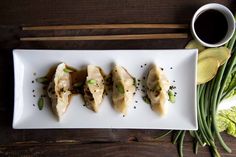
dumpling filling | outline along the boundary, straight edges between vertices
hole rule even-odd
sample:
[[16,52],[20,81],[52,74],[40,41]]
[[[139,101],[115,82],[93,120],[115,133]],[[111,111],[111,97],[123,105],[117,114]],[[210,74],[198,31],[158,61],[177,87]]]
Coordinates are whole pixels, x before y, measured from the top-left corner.
[[165,115],[167,112],[167,107],[165,104],[168,99],[168,90],[170,85],[169,82],[163,72],[159,67],[155,66],[153,66],[150,70],[148,74],[146,83],[147,89],[147,95],[150,100],[152,109],[161,115]]
[[112,92],[112,97],[113,105],[115,110],[122,113],[126,115],[128,106],[131,102],[135,91],[136,90],[135,86],[135,82],[133,77],[127,72],[127,70],[120,66],[115,66],[112,71],[112,79],[113,83]]
[[105,83],[104,80],[103,76],[99,67],[92,65],[88,65],[87,68],[87,75],[86,82],[84,86],[84,99],[87,107],[92,110],[96,112],[98,112],[103,99],[104,91],[105,88],[104,83]]
[[65,113],[68,106],[71,93],[70,91],[71,85],[71,78],[70,73],[66,70],[67,68],[65,64],[63,63],[62,63],[57,66],[56,71],[53,78],[48,87],[47,91],[48,95],[51,100],[52,104],[52,110],[54,113],[58,118],[60,120],[63,114]]

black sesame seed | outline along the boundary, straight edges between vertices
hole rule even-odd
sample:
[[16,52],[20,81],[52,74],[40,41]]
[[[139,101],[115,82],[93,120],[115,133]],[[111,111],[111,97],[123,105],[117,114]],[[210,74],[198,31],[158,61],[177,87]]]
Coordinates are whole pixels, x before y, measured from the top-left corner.
[[135,103],[138,103],[138,101],[135,101]]
[[129,90],[126,90],[126,92],[129,92]]
[[134,91],[133,95],[137,94],[135,93]]
[[176,82],[174,79],[173,82]]
[[86,106],[84,103],[83,106]]
[[173,69],[173,67],[170,67],[170,69]]
[[32,90],[33,93],[35,90]]
[[125,115],[122,116],[125,117]]
[[34,71],[33,75],[35,76],[36,74]]
[[164,69],[165,68],[161,68],[162,72]]
[[34,94],[33,97],[36,97]]
[[138,79],[138,83],[139,82],[142,80]]
[[146,66],[148,64],[143,64]]
[[142,64],[141,67],[142,68],[143,68]]
[[32,105],[35,106],[35,104]]
[[34,80],[32,80],[32,83],[34,83]]
[[145,80],[145,77],[142,78]]
[[139,86],[140,84],[141,83],[136,84]]
[[136,109],[136,106],[134,106],[134,109]]

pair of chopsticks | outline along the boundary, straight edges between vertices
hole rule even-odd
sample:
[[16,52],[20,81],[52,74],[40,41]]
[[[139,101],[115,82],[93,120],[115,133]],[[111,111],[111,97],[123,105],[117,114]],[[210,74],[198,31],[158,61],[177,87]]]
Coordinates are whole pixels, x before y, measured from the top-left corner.
[[[138,34],[116,35],[105,35],[83,36],[60,36],[54,37],[56,36],[40,37],[21,37],[20,40],[23,41],[61,41],[92,40],[134,40],[155,39],[176,39],[187,38],[189,34],[185,33],[167,33],[163,34]],[[39,31],[68,30],[72,30],[99,29],[138,29],[136,28],[146,29],[187,29],[189,25],[183,24],[99,24],[95,25],[75,25],[53,26],[26,26],[22,27],[22,31]]]

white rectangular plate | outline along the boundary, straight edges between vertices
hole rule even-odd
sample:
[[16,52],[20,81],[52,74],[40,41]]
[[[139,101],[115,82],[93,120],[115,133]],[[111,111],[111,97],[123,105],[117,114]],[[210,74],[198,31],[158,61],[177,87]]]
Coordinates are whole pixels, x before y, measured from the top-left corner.
[[[176,129],[185,130],[183,129],[193,130],[197,130],[196,99],[196,72],[197,50],[193,49],[189,50],[102,50],[98,51],[90,50],[13,50],[14,57],[15,87],[14,117],[13,124],[13,128],[17,129],[44,128],[121,128],[144,129]],[[171,84],[176,86],[177,95],[175,104],[166,103],[169,109],[168,114],[162,117],[152,111],[149,105],[142,100],[142,91],[138,91],[128,109],[128,114],[124,117],[113,109],[110,99],[106,96],[102,104],[99,112],[95,113],[83,106],[84,102],[80,96],[73,96],[67,111],[59,123],[51,111],[49,100],[45,103],[43,110],[40,111],[37,106],[37,102],[42,92],[42,85],[34,81],[36,78],[45,75],[51,66],[64,61],[68,65],[78,69],[85,65],[92,64],[99,66],[107,73],[109,73],[113,64],[118,64],[126,68],[130,74],[138,79],[142,78],[144,73],[147,72],[148,67],[153,63],[163,68]]]

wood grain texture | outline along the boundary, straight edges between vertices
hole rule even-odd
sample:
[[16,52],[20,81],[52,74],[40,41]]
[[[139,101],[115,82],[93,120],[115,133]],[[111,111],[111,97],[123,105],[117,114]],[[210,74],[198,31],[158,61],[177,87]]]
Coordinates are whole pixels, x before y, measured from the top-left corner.
[[[37,49],[155,49],[178,48],[183,48],[189,39],[181,39],[175,40],[171,39],[163,40],[117,41],[54,41],[20,42],[19,38],[29,36],[44,36],[87,35],[126,34],[159,33],[183,33],[183,30],[167,30],[160,29],[156,30],[150,29],[146,30],[140,29],[130,30],[132,29],[123,30],[119,29],[115,30],[70,30],[64,31],[60,30],[54,31],[21,32],[21,26],[51,25],[98,24],[125,23],[189,23],[193,14],[197,8],[204,4],[211,2],[216,2],[227,5],[235,12],[235,1],[221,0],[183,0],[179,1],[175,0],[112,0],[102,0],[98,1],[94,0],[69,0],[65,1],[53,0],[39,0],[35,1],[29,0],[1,0],[0,6],[0,84],[0,156],[22,156],[26,157],[43,156],[47,157],[56,156],[110,156],[114,157],[127,156],[147,156],[174,157],[178,156],[176,146],[170,143],[171,136],[169,136],[157,142],[154,139],[166,131],[155,130],[105,129],[98,129],[38,130],[16,130],[12,129],[12,124],[14,97],[14,81],[12,50],[16,48]],[[231,157],[236,156],[236,139],[229,136],[223,133],[223,137],[225,141],[233,150],[232,154],[225,153],[220,146],[219,148],[223,157]],[[196,156],[192,153],[192,139],[188,134],[185,139],[184,148],[184,155],[188,157]],[[199,149],[199,153],[197,156],[210,156],[209,149],[205,147]]]
[[86,36],[65,36],[55,37],[57,36],[51,37],[25,37],[19,39],[22,41],[89,41],[94,40],[99,41],[104,40],[108,41],[115,40],[142,40],[163,39],[179,39],[188,38],[188,34],[184,33],[168,33],[163,34],[132,34],[120,35],[104,35]]
[[145,1],[137,0],[115,0],[111,1],[107,0],[100,0],[99,2],[96,0],[69,0],[65,1],[53,0],[40,0],[32,2],[31,0],[23,0],[19,1],[15,0],[7,1],[9,0],[2,0],[0,7],[1,13],[0,15],[1,23],[5,25],[15,24],[28,25],[45,25],[68,24],[93,24],[116,23],[188,23],[196,9],[202,5],[211,2],[217,2],[223,4],[232,8],[234,7],[234,1],[222,0],[195,0],[191,1],[187,0],[167,0],[163,1],[159,0],[149,0]]

